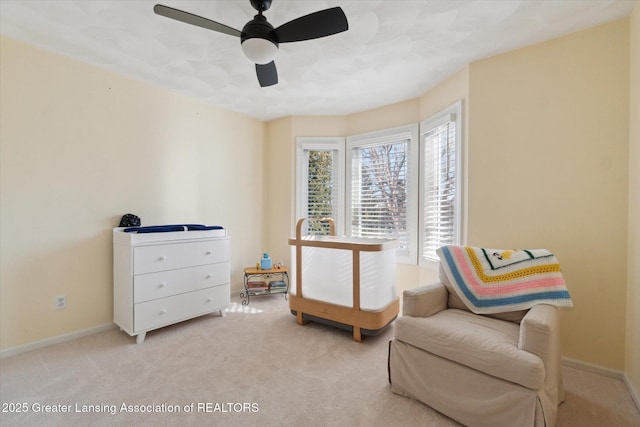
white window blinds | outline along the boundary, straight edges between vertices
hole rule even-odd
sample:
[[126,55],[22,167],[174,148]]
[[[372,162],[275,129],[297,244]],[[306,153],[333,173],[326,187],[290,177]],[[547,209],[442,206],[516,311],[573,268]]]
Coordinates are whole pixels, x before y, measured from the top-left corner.
[[460,226],[459,161],[459,152],[457,131],[456,114],[450,113],[422,125],[421,134],[421,148],[423,156],[422,174],[422,221],[421,254],[422,258],[428,261],[439,261],[435,251],[443,245],[454,244],[459,244]]
[[[312,218],[337,218],[339,205],[337,184],[338,180],[337,171],[337,150],[305,150],[304,156],[307,168],[306,187],[306,205],[307,217]],[[328,224],[324,222],[309,222],[307,232],[311,234],[329,234]]]
[[407,234],[407,156],[408,140],[403,140],[392,143],[358,147],[353,149],[352,158],[352,210],[351,235],[358,237],[385,238],[395,238],[401,240],[400,248],[407,248],[408,241]]
[[373,238],[392,238],[398,240],[397,253],[397,261],[405,263],[416,263],[418,243],[417,237],[418,167],[418,124],[413,124],[390,129],[347,137],[347,234],[354,237]]
[[[329,217],[334,220],[337,234],[344,234],[344,177],[345,173],[344,164],[344,152],[345,139],[340,137],[300,137],[296,139],[296,154],[296,219],[307,218]],[[329,227],[327,223],[315,222],[305,222],[302,234],[329,234]]]

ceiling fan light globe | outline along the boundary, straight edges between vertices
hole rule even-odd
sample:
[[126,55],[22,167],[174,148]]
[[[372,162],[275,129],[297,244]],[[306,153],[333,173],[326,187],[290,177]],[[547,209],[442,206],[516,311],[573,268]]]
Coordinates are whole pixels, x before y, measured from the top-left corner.
[[275,57],[278,52],[278,46],[268,40],[260,38],[250,38],[243,41],[241,46],[244,53],[247,58],[256,64],[264,65],[269,63],[274,60]]

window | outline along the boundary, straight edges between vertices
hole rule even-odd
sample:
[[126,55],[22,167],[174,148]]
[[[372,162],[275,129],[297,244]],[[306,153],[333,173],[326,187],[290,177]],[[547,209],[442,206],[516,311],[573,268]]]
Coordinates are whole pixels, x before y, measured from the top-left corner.
[[[462,136],[461,129],[462,105],[460,101],[421,123],[342,138],[297,138],[297,168],[296,172],[297,218],[320,217],[333,217],[337,234],[368,238],[394,238],[398,240],[397,261],[436,269],[439,261],[435,251],[441,246],[449,244],[462,244],[462,170]],[[328,234],[328,227],[319,223],[307,223],[303,234]]]
[[417,224],[415,184],[417,176],[417,142],[418,128],[416,124],[382,131],[347,137],[347,234],[354,237],[377,238],[394,238],[400,240],[397,253],[399,261],[416,263]]
[[459,102],[420,124],[421,164],[420,169],[422,173],[421,184],[421,230],[420,243],[421,265],[436,267],[438,260],[435,250],[444,245],[461,243],[462,194],[461,117],[461,102]]
[[[337,234],[344,234],[344,138],[297,138],[297,196],[298,203],[296,211],[297,218],[307,218],[330,217],[334,219]],[[305,222],[305,228],[302,234],[329,234],[328,224],[317,222]]]

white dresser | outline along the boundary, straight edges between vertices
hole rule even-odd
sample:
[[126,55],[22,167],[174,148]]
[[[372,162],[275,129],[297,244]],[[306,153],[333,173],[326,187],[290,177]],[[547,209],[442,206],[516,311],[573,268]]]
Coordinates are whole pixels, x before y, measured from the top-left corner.
[[144,341],[146,332],[195,317],[217,311],[223,316],[223,310],[230,302],[230,240],[224,229],[137,234],[123,232],[124,228],[114,228],[113,233],[114,257],[114,322],[131,336],[136,336],[138,345]]

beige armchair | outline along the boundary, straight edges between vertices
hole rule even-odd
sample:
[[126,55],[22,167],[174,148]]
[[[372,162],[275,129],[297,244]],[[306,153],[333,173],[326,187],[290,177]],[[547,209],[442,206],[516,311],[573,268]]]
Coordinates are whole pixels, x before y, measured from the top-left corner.
[[[555,426],[558,404],[564,399],[560,365],[559,324],[558,308],[541,303],[525,311],[487,315],[478,315],[469,311],[447,283],[436,283],[404,292],[402,314],[395,322],[395,336],[389,345],[389,378],[392,392],[418,400],[464,425],[495,427]],[[441,273],[441,281],[447,281]]]

